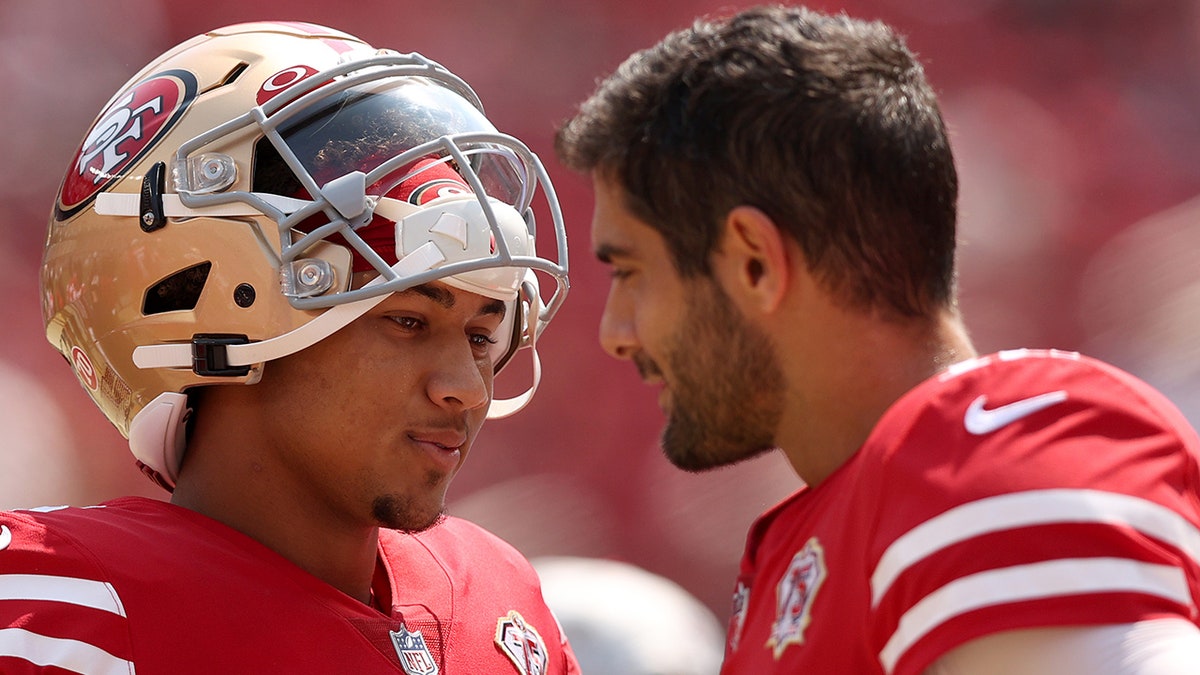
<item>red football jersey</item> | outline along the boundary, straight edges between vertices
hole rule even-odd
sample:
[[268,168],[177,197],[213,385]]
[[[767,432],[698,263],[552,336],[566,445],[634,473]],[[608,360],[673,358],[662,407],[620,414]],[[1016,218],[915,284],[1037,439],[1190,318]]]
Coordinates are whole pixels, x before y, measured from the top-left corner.
[[1171,616],[1197,621],[1200,596],[1200,441],[1179,412],[1150,386],[1110,366],[1073,353],[1019,350],[971,360],[919,385],[891,407],[856,454],[817,488],[801,490],[762,516],[751,529],[734,599],[723,674],[832,673],[919,675],[942,654],[974,638],[1011,629],[1052,626],[1115,624]]
[[17,511],[0,514],[0,673],[85,673],[91,675],[254,673],[382,673],[412,675],[561,674],[578,672],[577,662],[542,597],[536,574],[519,552],[475,525],[453,517],[419,535],[381,530],[375,589],[377,605],[392,608],[386,614],[349,597],[249,537],[197,513],[162,502],[140,498],[123,498],[94,507]]

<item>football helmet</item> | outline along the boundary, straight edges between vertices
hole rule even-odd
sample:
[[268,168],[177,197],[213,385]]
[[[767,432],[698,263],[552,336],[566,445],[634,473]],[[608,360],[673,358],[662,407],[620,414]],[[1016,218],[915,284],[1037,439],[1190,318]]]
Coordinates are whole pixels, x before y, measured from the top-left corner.
[[[188,388],[217,384],[253,384],[260,379],[265,363],[308,347],[348,324],[392,293],[432,280],[512,303],[492,358],[497,373],[519,348],[532,350],[533,385],[514,399],[493,401],[488,417],[510,415],[529,401],[540,377],[535,342],[563,302],[568,288],[566,235],[555,193],[541,161],[524,144],[491,125],[473,89],[443,66],[418,54],[375,49],[356,37],[326,27],[300,23],[246,23],[215,30],[188,40],[146,66],[115,94],[95,120],[68,167],[50,220],[42,271],[42,307],[48,339],[67,359],[95,403],[126,438],[145,473],[172,490],[184,450]],[[549,218],[551,231],[537,238],[535,208]]]

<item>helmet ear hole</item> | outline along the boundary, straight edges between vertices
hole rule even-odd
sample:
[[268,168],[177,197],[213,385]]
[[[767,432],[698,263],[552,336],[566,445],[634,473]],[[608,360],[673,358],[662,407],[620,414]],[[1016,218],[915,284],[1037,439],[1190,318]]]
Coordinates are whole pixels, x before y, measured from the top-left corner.
[[142,313],[147,316],[166,312],[182,310],[191,310],[195,308],[205,285],[212,266],[212,262],[205,262],[179,271],[147,289],[144,299]]

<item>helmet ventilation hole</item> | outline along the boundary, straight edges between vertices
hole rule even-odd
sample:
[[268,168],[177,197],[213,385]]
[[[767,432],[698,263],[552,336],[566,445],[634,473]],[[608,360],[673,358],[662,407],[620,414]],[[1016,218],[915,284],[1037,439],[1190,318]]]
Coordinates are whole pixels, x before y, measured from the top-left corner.
[[147,316],[166,312],[195,309],[212,266],[212,262],[204,262],[179,271],[147,289],[143,305],[143,315]]
[[232,83],[237,80],[240,76],[250,65],[245,62],[240,62],[232,68],[223,78],[204,90],[201,94],[205,93]]

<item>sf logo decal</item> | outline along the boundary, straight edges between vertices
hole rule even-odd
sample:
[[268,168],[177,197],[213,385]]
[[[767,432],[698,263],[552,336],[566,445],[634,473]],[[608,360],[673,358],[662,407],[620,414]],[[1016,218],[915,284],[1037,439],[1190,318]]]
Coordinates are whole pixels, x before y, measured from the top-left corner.
[[187,71],[171,70],[153,76],[123,91],[99,117],[75,155],[59,196],[57,219],[62,220],[77,212],[117,179],[123,171],[151,150],[182,115],[194,97],[197,89],[195,77]]
[[[152,125],[155,118],[161,114],[163,105],[163,96],[158,96],[139,105],[135,103],[135,92],[129,92],[106,117],[101,120],[85,140],[75,167],[76,174],[85,181],[91,175],[93,184],[99,184],[103,179],[112,175],[112,171],[130,156],[121,148],[124,141],[134,141],[128,145],[136,149],[138,142],[144,139],[143,116],[148,114]],[[92,163],[99,157],[99,166]]]

